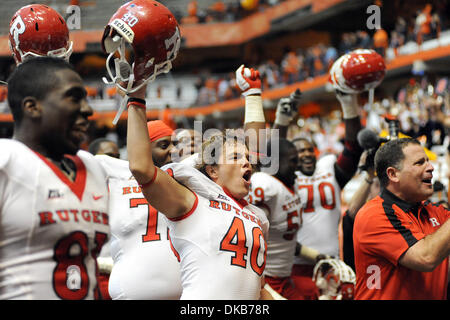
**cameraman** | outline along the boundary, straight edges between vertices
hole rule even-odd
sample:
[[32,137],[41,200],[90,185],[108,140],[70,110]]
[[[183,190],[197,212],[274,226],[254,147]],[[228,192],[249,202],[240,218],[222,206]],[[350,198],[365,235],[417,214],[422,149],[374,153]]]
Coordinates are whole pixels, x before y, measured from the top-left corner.
[[353,228],[355,216],[360,208],[369,200],[379,194],[380,188],[379,182],[375,175],[374,164],[373,162],[376,149],[365,150],[361,156],[360,169],[364,176],[359,187],[350,200],[348,208],[345,213],[342,220],[343,236],[343,261],[355,271],[353,241]]
[[359,187],[353,195],[349,203],[348,208],[344,214],[342,221],[343,243],[343,261],[355,271],[353,240],[353,229],[355,216],[361,207],[370,199],[374,198],[380,191],[380,186],[379,181],[376,177],[374,166],[374,158],[376,152],[382,143],[392,139],[397,139],[399,130],[399,121],[394,117],[386,115],[384,119],[387,123],[389,127],[389,138],[380,138],[375,132],[370,129],[365,128],[360,131],[357,136],[358,144],[365,150],[361,156],[359,166],[360,173],[365,173],[365,177],[361,182]]

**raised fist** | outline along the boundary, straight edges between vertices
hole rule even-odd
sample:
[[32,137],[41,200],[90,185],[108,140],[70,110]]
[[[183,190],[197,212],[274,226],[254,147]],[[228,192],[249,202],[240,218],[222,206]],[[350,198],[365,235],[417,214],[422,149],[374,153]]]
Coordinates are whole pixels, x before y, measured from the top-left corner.
[[289,97],[281,98],[278,103],[276,111],[275,124],[282,126],[288,126],[292,119],[297,115],[298,111],[298,104],[301,97],[301,93],[300,89],[295,90]]
[[340,102],[341,108],[343,112],[343,118],[346,119],[354,118],[358,116],[358,103],[357,94],[355,94],[345,93],[339,90],[336,90],[336,97],[339,102]]
[[261,89],[261,81],[259,71],[255,70],[252,68],[246,68],[242,64],[236,71],[236,82],[242,92],[242,95],[246,96],[253,94],[261,94],[262,90]]

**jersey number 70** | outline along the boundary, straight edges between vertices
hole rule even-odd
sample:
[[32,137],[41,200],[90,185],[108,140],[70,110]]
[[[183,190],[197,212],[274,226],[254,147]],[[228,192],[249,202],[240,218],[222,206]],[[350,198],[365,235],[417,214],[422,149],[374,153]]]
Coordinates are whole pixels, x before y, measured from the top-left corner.
[[[326,182],[321,182],[318,186],[317,190],[319,194],[320,198],[320,203],[323,208],[329,210],[333,210],[336,206],[336,193],[333,184]],[[314,185],[310,185],[299,185],[297,190],[305,189],[307,190],[307,198],[306,205],[303,212],[306,213],[315,212],[314,201],[315,197],[314,192]],[[327,201],[326,193],[326,189],[328,189],[332,196],[331,202]]]

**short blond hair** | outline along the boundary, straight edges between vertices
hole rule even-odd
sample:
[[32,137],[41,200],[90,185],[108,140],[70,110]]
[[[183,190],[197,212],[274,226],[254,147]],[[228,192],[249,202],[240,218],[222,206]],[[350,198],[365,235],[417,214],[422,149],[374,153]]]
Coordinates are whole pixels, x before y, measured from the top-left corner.
[[209,137],[202,143],[201,152],[199,157],[199,161],[195,167],[196,169],[200,171],[204,174],[209,177],[206,171],[206,167],[209,165],[218,165],[218,158],[222,154],[224,145],[227,143],[240,143],[245,144],[245,139],[244,135],[239,133],[238,130],[228,129],[223,131],[213,134]]

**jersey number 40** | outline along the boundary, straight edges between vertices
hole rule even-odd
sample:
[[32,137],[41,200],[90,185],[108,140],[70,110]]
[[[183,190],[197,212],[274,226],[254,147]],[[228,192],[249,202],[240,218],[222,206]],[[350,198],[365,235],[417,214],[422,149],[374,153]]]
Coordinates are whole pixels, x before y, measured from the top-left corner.
[[[231,259],[231,265],[247,268],[247,258],[248,251],[247,242],[247,238],[243,221],[235,216],[228,230],[220,244],[220,250],[224,251],[235,252]],[[267,248],[261,228],[255,227],[252,230],[252,235],[250,259],[250,264],[253,271],[260,275],[264,272],[266,261]],[[264,248],[262,263],[258,264],[258,257],[260,257],[260,252],[262,243],[264,244],[263,248]]]

